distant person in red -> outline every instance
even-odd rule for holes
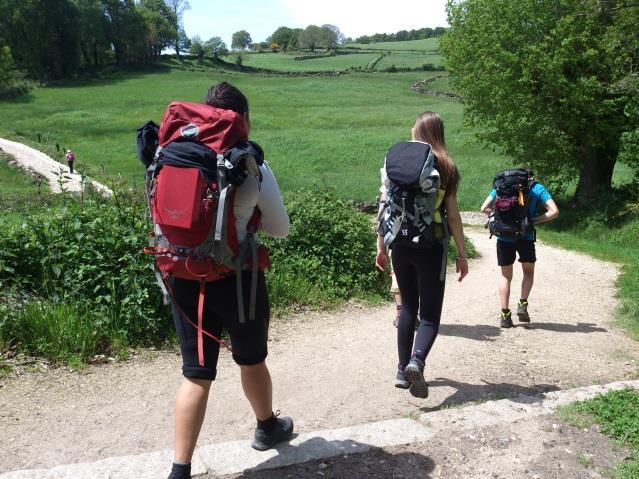
[[[75,173],[74,172],[74,166],[75,156],[71,149],[67,149],[65,156],[71,174]]]

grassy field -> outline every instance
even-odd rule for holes
[[[347,44],[346,47],[350,48],[366,50],[403,51],[411,51],[431,52],[435,53],[438,49],[438,38],[428,38],[428,39],[399,42],[381,42],[365,44],[361,43],[357,43]]]
[[[392,52],[386,55],[376,64],[375,68],[378,70],[383,70],[394,65],[397,68],[414,68],[426,64],[430,64],[436,67],[441,67],[441,57],[435,53],[416,53],[418,52],[404,53]]]
[[[11,157],[0,150],[0,195],[5,195],[31,193],[38,190],[36,179],[25,175],[21,170],[10,164]],[[41,185],[42,191],[48,191],[46,184]]]
[[[369,64],[377,58],[379,54],[375,53],[357,53],[342,55],[337,55],[326,57],[310,58],[302,60],[296,60],[296,57],[302,56],[298,53],[294,54],[282,53],[246,53],[242,55],[242,64],[246,66],[285,72],[320,72],[343,71],[354,68],[366,69]],[[237,58],[237,54],[224,57],[223,59],[230,63],[235,63]]]
[[[337,77],[315,76],[294,77],[249,75],[230,72],[201,72],[168,70],[151,73],[123,73],[106,80],[81,83],[77,82],[33,91],[26,99],[2,102],[3,115],[0,119],[0,136],[16,139],[38,146],[37,137],[48,138],[48,149],[56,142],[75,149],[78,168],[106,182],[115,177],[129,185],[141,183],[142,167],[135,158],[135,129],[150,118],[159,121],[166,105],[173,100],[201,101],[208,87],[220,81],[230,81],[246,93],[250,101],[253,124],[252,137],[263,146],[284,192],[312,185],[334,186],[344,198],[373,201],[377,195],[379,170],[388,147],[396,141],[408,139],[414,119],[423,110],[439,111],[446,123],[449,148],[459,165],[464,181],[460,194],[461,208],[476,209],[486,193],[492,179],[485,174],[507,166],[507,159],[479,146],[468,128],[462,128],[462,106],[453,99],[420,95],[410,88],[417,81],[434,75],[438,72],[417,72],[390,74],[354,73]]]

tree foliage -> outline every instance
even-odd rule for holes
[[[190,46],[185,38],[186,36],[183,27],[183,14],[190,9],[190,5],[187,0],[164,0],[168,9],[171,13],[170,17],[175,33],[173,40],[173,45],[178,59],[182,49],[188,51]]]
[[[71,77],[81,70],[92,70],[113,62],[119,65],[134,64],[158,59],[162,51],[171,46],[179,51],[189,51],[191,42],[182,26],[182,15],[189,7],[188,1],[183,0],[0,0],[0,48],[7,47],[15,67],[12,71],[14,76],[24,72],[29,78],[44,82],[54,79]],[[3,63],[8,64],[8,56],[6,49],[3,54]]]
[[[331,28],[336,28],[336,27],[325,25],[321,27],[314,25],[309,25],[298,35],[297,42],[298,47],[308,49],[313,51],[317,48],[324,48],[328,49],[336,47],[337,42],[337,32]]]
[[[245,30],[241,30],[233,33],[231,47],[236,50],[244,50],[250,46],[252,42],[251,34]]]
[[[466,0],[448,2],[449,28],[439,43],[455,88],[465,104],[466,117],[470,124],[481,128],[481,137],[489,143],[500,147],[517,162],[544,170],[544,175],[553,175],[559,179],[579,178],[575,198],[579,202],[589,201],[601,188],[610,189],[613,171],[624,133],[637,129],[639,118],[627,109],[637,95],[636,69],[639,64],[639,38],[632,26],[639,23],[638,7],[629,0],[523,0],[516,2],[505,0]]]
[[[395,33],[378,33],[371,35],[366,35],[358,37],[353,41],[352,39],[346,43],[366,43],[382,42],[405,41],[418,40],[435,37],[442,35],[447,30],[443,27],[439,27],[433,28],[428,27],[420,29],[413,29],[409,31],[405,30],[401,30]]]
[[[296,47],[296,42],[299,35],[303,30],[298,28],[294,29],[287,27],[284,26],[280,27],[268,37],[267,42],[277,44],[281,48],[285,50],[290,50]]]
[[[228,49],[225,43],[221,37],[216,36],[209,39],[204,43],[205,54],[215,59],[219,58],[219,56],[223,56],[228,54]]]

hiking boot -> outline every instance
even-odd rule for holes
[[[503,328],[509,328],[513,327],[512,317],[512,313],[509,311],[506,313],[502,312],[501,314],[500,323],[500,327]]]
[[[276,425],[268,432],[256,427],[254,439],[251,445],[254,449],[261,451],[265,451],[271,448],[278,443],[291,439],[294,427],[292,418],[289,417],[275,417]]]
[[[185,464],[178,464],[174,463],[170,474],[167,479],[191,479],[191,463]]]
[[[398,368],[394,384],[397,388],[403,389],[407,389],[410,387],[410,383],[406,378],[404,371]]]
[[[409,363],[404,369],[404,374],[407,380],[410,382],[409,391],[414,397],[423,398],[428,398],[428,385],[425,380],[423,374],[424,366],[424,362],[423,362],[417,358],[412,358]]]
[[[526,301],[520,301],[518,304],[517,309],[517,313],[518,319],[520,322],[524,322],[528,323],[530,322],[530,318],[529,314],[527,310],[528,302]]]

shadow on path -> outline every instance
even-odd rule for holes
[[[496,339],[501,333],[500,328],[492,325],[484,325],[480,324],[476,325],[458,324],[441,324],[439,331],[439,334],[450,336],[454,336],[481,341],[487,341],[491,342],[496,340]]]
[[[583,333],[604,332],[608,332],[606,328],[599,327],[594,323],[579,323],[575,324],[539,322],[533,322],[527,327],[530,329],[541,329],[551,331],[569,333]]]
[[[382,449],[352,440],[340,440],[328,441],[322,438],[312,438],[297,446],[286,444],[276,447],[280,455],[261,463],[256,469],[246,471],[242,474],[229,477],[240,479],[320,478],[330,479],[381,478],[400,477],[431,478],[431,473],[435,467],[434,461],[429,457],[411,452],[391,454]],[[276,467],[282,460],[282,456],[293,457],[307,461],[302,463],[281,467]],[[331,451],[333,457],[321,459],[316,459],[319,452]],[[203,478],[208,476],[199,476]]]
[[[485,384],[470,384],[444,378],[438,378],[432,381],[428,381],[429,387],[451,387],[456,389],[456,392],[446,398],[443,402],[436,406],[419,408],[422,412],[428,412],[441,409],[450,406],[463,404],[468,402],[507,399],[518,402],[520,396],[529,396],[525,398],[521,398],[521,403],[531,403],[530,396],[537,396],[546,392],[559,390],[559,386],[548,384],[538,384],[530,386],[523,386],[515,384],[505,383],[492,383],[482,380]],[[538,402],[543,399],[540,397],[532,402]]]

